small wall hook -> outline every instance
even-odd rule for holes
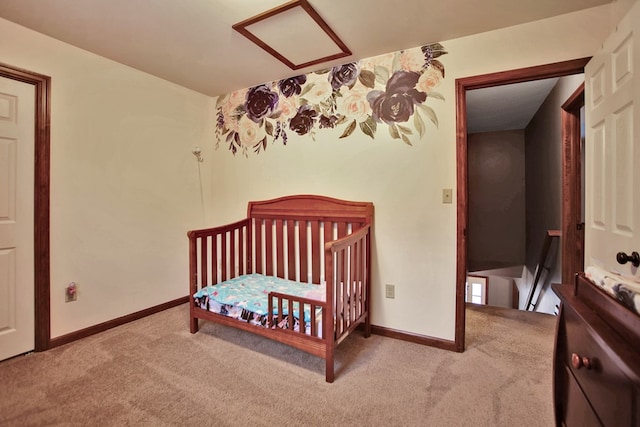
[[[196,158],[198,162],[203,162],[203,158],[202,156],[200,147],[196,146],[192,151],[192,153]]]

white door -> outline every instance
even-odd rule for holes
[[[35,89],[33,85],[0,77],[0,360],[33,350],[35,337],[34,322],[34,155],[35,115]]]
[[[616,261],[616,253],[623,252],[630,255],[635,251],[640,252],[640,126],[633,126],[640,123],[640,81],[636,73],[640,73],[640,37],[631,30],[640,28],[640,3],[638,1],[618,25],[616,30],[605,42],[600,52],[595,55],[585,68],[586,98],[586,210],[585,267],[594,265],[625,275],[640,277],[639,270],[630,263],[621,264]]]

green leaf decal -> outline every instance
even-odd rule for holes
[[[365,121],[360,123],[360,128],[362,132],[374,139],[376,130],[377,128],[377,123],[373,120],[371,116],[370,117],[369,115]]]
[[[366,70],[362,70],[358,78],[361,83],[366,87],[373,89],[375,85],[376,76],[375,75],[372,71]]]
[[[302,93],[298,96],[302,97],[307,93],[314,87],[314,83],[310,83],[310,84],[305,85],[301,92]]]
[[[268,135],[273,137],[273,125],[271,122],[267,121],[265,121],[265,131]]]
[[[376,81],[380,84],[384,86],[385,86],[390,77],[390,74],[386,67],[376,65],[374,68],[375,78]]]
[[[401,70],[400,57],[402,51],[398,51],[400,52],[395,52],[392,64],[392,72],[394,73],[397,71]]]
[[[341,125],[347,122],[348,118],[344,115],[339,115],[338,122],[337,120],[336,125]]]
[[[390,124],[389,127],[389,132],[392,138],[395,139],[399,139],[400,137],[400,135],[397,128],[395,124]]]
[[[421,139],[424,135],[425,131],[425,125],[423,120],[419,113],[420,110],[416,110],[414,114],[414,126],[416,129]]]
[[[229,96],[229,94],[227,94],[223,96],[219,96],[216,103],[216,109],[220,108],[222,105],[222,104],[226,102]]]
[[[354,119],[347,127],[343,133],[339,138],[343,138],[347,137],[352,134],[356,127],[356,120]]]
[[[404,134],[408,135],[412,135],[413,133],[413,131],[409,128],[405,126],[400,125],[398,124],[397,126],[400,131]]]
[[[423,104],[418,104],[418,106],[422,112],[424,112],[431,121],[438,128],[439,124],[435,111],[430,107]]]
[[[444,101],[445,99],[443,95],[441,93],[437,92],[430,91],[426,93],[428,97],[431,98],[442,100]]]
[[[403,142],[406,142],[404,143],[410,146],[412,146],[412,144],[408,137],[407,136],[403,134],[402,137]]]
[[[432,68],[433,67],[440,72],[443,78],[445,77],[445,68],[443,64],[439,61],[434,59],[431,63]]]

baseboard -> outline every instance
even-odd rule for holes
[[[49,349],[63,345],[104,331],[148,316],[185,303],[189,302],[189,296],[185,296],[177,299],[136,312],[83,329],[54,338],[50,340]]]
[[[83,329],[51,339],[49,349],[63,345],[110,329],[151,315],[188,302],[190,296],[186,296],[155,306],[111,320]],[[371,333],[390,338],[406,341],[450,351],[457,351],[455,342],[407,332],[375,325],[371,325]]]
[[[395,339],[411,342],[454,352],[458,351],[456,345],[455,341],[445,340],[437,338],[405,332],[375,325],[371,325],[372,333],[378,335]]]

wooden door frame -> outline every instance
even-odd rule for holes
[[[51,341],[50,314],[50,166],[50,126],[51,78],[37,73],[0,63],[0,76],[33,85],[35,89],[35,126],[34,143],[35,147],[34,206],[34,294],[35,321],[34,344],[36,352],[48,349]]]
[[[584,270],[584,229],[579,229],[578,225],[582,223],[582,200],[583,196],[581,174],[582,169],[580,115],[580,110],[585,105],[584,82],[576,90],[565,102],[562,106],[561,119],[563,148],[563,166],[562,175],[563,179],[562,242],[562,283],[574,283],[575,272],[580,272]]]
[[[590,57],[561,62],[464,78],[456,79],[456,161],[457,193],[457,221],[456,300],[455,341],[455,350],[459,352],[465,351],[465,280],[467,272],[467,254],[468,244],[467,239],[468,217],[468,176],[466,91],[470,90],[563,76],[584,73],[584,68]],[[563,186],[563,212],[567,201],[573,194],[567,194],[567,187]],[[563,158],[563,163],[568,160],[565,154]]]

